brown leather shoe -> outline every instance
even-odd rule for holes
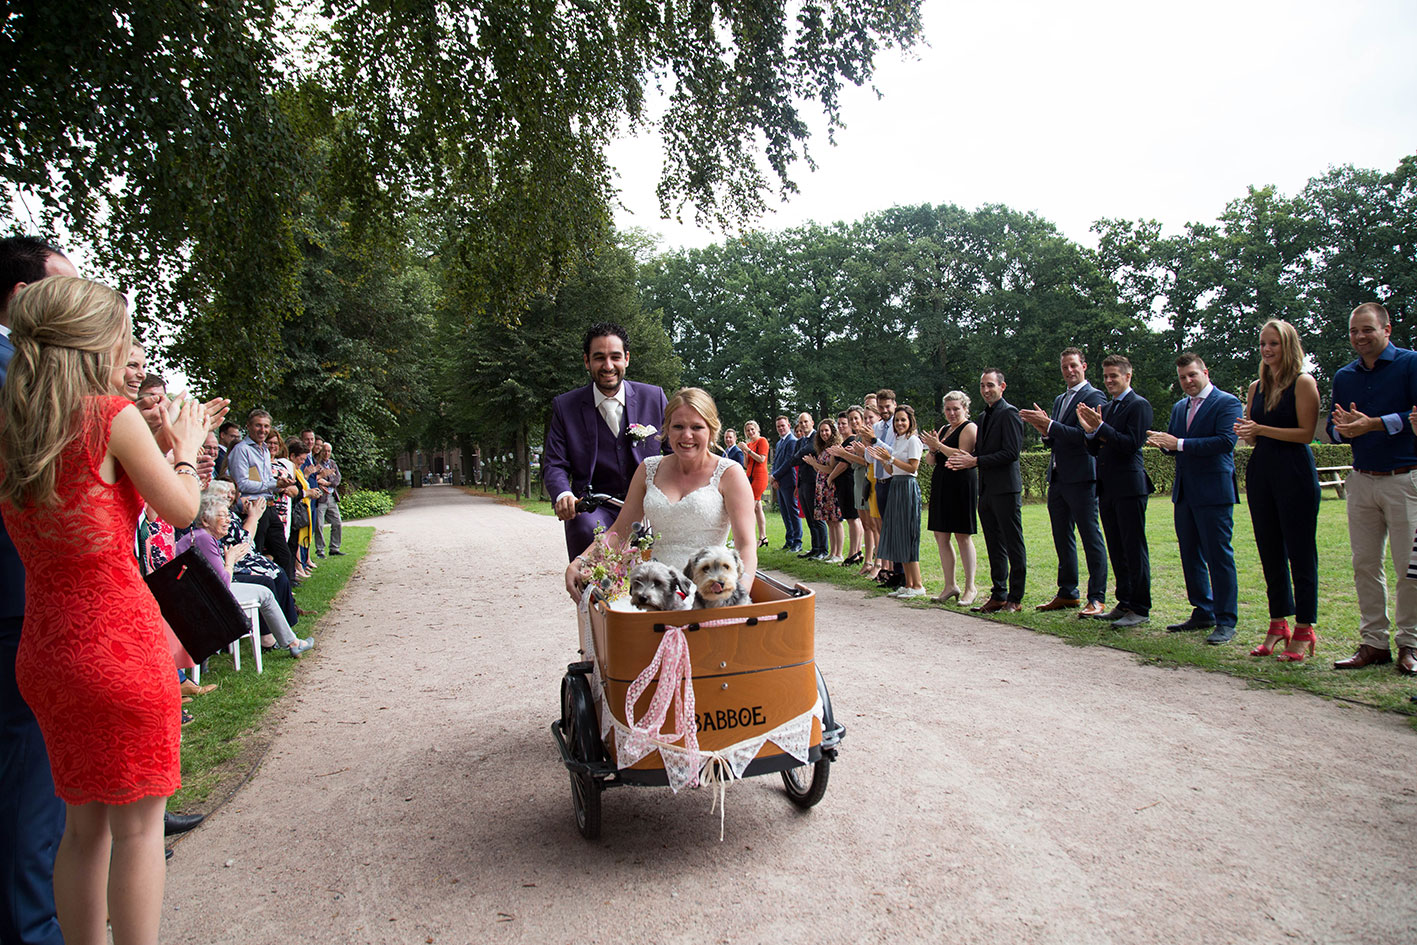
[[[1400,647],[1398,651],[1397,664],[1396,668],[1398,673],[1409,676],[1417,676],[1417,647]]]
[[[971,608],[972,612],[988,614],[993,613],[1003,608],[1006,602],[1001,599],[990,598],[981,605]]]
[[[1334,662],[1334,668],[1340,670],[1361,668],[1373,665],[1384,665],[1392,662],[1390,651],[1365,644],[1361,644],[1352,657]]]
[[[1035,609],[1039,611],[1052,611],[1076,608],[1081,603],[1080,599],[1074,598],[1065,598],[1060,595],[1054,597],[1052,600],[1042,605],[1038,605]]]
[[[1023,608],[1021,603],[1015,602],[1004,602],[998,611],[1010,613],[1015,612],[1021,612]]]
[[[1077,613],[1079,617],[1100,617],[1105,614],[1107,610],[1104,603],[1099,601],[1091,601]]]

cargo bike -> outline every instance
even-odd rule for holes
[[[561,717],[550,726],[569,776],[577,828],[587,840],[601,835],[603,790],[619,786],[668,786],[675,791],[700,784],[722,792],[728,781],[779,773],[789,800],[800,808],[810,808],[822,800],[845,728],[834,717],[829,692],[814,659],[814,591],[799,583],[790,587],[759,572],[747,604],[709,609],[649,612],[623,609],[590,587],[580,607],[580,661],[569,664],[561,685]]]

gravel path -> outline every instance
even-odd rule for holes
[[[559,677],[575,654],[575,612],[560,586],[564,549],[559,523],[446,487],[417,489],[380,526],[370,554],[320,630],[320,644],[271,724],[278,734],[257,773],[232,801],[180,842],[169,866],[163,941],[200,943],[762,942],[1215,943],[1410,943],[1417,938],[1417,737],[1402,718],[1303,695],[1254,689],[1223,675],[1139,665],[1132,656],[940,610],[920,610],[830,587],[817,588],[817,656],[847,735],[824,802],[805,814],[788,804],[776,777],[745,780],[729,788],[725,843],[707,793],[621,788],[606,794],[604,839],[587,844],[574,829],[568,781],[547,727],[559,714]]]

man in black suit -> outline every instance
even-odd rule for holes
[[[796,430],[797,440],[794,464],[797,472],[797,486],[798,506],[805,524],[809,540],[809,547],[797,556],[801,558],[824,559],[828,556],[828,542],[826,524],[815,517],[815,497],[817,473],[804,459],[809,456],[815,457],[815,441],[814,422],[810,413],[804,411],[798,416]]]
[[[1101,391],[1091,385],[1085,377],[1087,366],[1081,349],[1069,346],[1060,353],[1060,369],[1067,388],[1055,400],[1049,413],[1037,406],[1019,411],[1022,419],[1038,430],[1051,453],[1047,477],[1047,504],[1058,563],[1056,597],[1035,609],[1049,611],[1078,608],[1080,601],[1076,534],[1081,536],[1088,572],[1086,605],[1079,614],[1088,617],[1104,614],[1107,583],[1107,557],[1098,519],[1095,462],[1089,451],[1076,409],[1080,404],[1099,409],[1105,399]]]
[[[1103,360],[1103,383],[1111,399],[1099,409],[1085,404],[1076,411],[1086,437],[1087,448],[1097,461],[1097,485],[1102,525],[1116,583],[1117,606],[1097,619],[1108,620],[1113,628],[1122,629],[1147,624],[1151,604],[1149,558],[1145,527],[1148,496],[1155,489],[1144,467],[1141,450],[1153,420],[1153,409],[1149,402],[1131,390],[1132,367],[1128,359],[1120,355],[1110,355]]]
[[[1020,611],[1026,576],[1026,559],[1021,516],[1022,485],[1020,463],[1023,434],[1023,422],[1016,408],[1003,399],[1006,383],[1002,371],[989,367],[981,374],[980,389],[986,407],[979,421],[974,453],[952,455],[946,464],[953,469],[978,468],[979,487],[978,508],[980,526],[985,538],[992,583],[990,599],[972,610],[983,613]]]

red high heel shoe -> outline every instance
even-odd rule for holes
[[[1294,628],[1289,645],[1300,644],[1300,650],[1291,652],[1288,648],[1277,654],[1277,660],[1291,662],[1303,662],[1306,657],[1304,644],[1307,644],[1307,656],[1311,658],[1314,654],[1317,638],[1314,627],[1301,625]]]
[[[1293,634],[1286,619],[1282,618],[1278,620],[1271,620],[1264,642],[1251,650],[1249,655],[1256,657],[1268,656],[1274,653],[1281,640],[1287,644],[1291,639]]]

